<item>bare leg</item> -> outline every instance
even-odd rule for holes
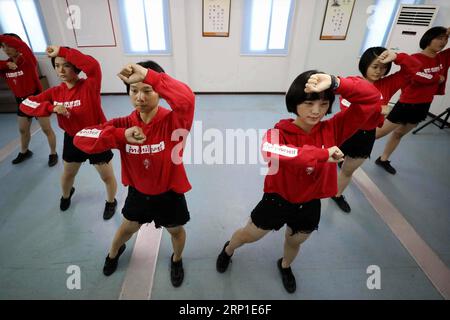
[[[132,221],[130,221],[125,218],[124,217],[122,223],[120,226],[115,235],[109,252],[109,256],[111,259],[115,258],[118,252],[119,248],[133,236],[133,234],[137,232],[141,226],[138,222]]]
[[[227,247],[225,249],[226,254],[230,256],[234,253],[234,250],[247,243],[251,243],[256,241],[260,239],[266,235],[270,230],[264,230],[257,227],[253,223],[250,219],[245,227],[239,229],[234,232]]]
[[[74,183],[75,177],[77,174],[82,163],[74,162],[69,163],[65,161],[64,162],[64,169],[63,173],[61,177],[61,184],[63,196],[65,199],[69,198],[71,189],[72,188]]]
[[[25,153],[28,149],[31,137],[30,129],[32,120],[26,117],[18,116],[17,118],[19,129],[21,144],[21,153]]]
[[[56,137],[54,132],[51,126],[50,119],[50,117],[39,117],[38,120],[43,132],[47,137],[48,142],[50,150],[50,154],[56,154]]]
[[[350,182],[354,171],[362,165],[366,159],[364,158],[354,158],[347,156],[346,156],[339,175],[338,180],[338,192],[335,197],[340,197]]]
[[[386,119],[384,122],[383,126],[380,128],[376,128],[376,139],[382,138],[400,126],[400,124],[397,124],[390,121]]]
[[[170,232],[173,249],[173,262],[176,262],[182,259],[182,254],[185,244],[186,238],[186,234],[185,230],[183,226],[177,226],[179,227],[170,228],[166,228],[169,233]]]
[[[389,138],[389,139],[385,146],[383,153],[380,160],[384,161],[388,160],[391,155],[395,150],[399,144],[403,136],[407,135],[406,134],[417,126],[417,124],[408,124],[404,125],[401,125],[393,132]]]
[[[111,160],[109,163],[95,165],[95,167],[104,183],[105,183],[107,195],[107,201],[111,203],[114,202],[115,197],[117,192],[117,183],[115,178],[113,169]]]
[[[303,233],[299,232],[293,235],[292,234],[292,229],[286,225],[285,239],[284,246],[284,253],[282,263],[282,268],[288,268],[294,260],[298,254],[301,245],[311,234]]]

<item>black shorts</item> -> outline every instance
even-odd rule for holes
[[[403,103],[397,102],[390,113],[388,114],[387,119],[393,123],[402,124],[417,124],[422,121],[426,119],[431,105],[431,103],[423,103],[415,104]]]
[[[101,153],[92,154],[88,154],[82,151],[76,147],[73,143],[73,137],[69,136],[65,131],[64,135],[63,156],[63,160],[69,163],[74,163],[72,162],[80,163],[84,162],[89,159],[90,164],[94,165],[99,164],[104,164],[108,163],[113,158],[113,154],[111,150],[106,151]]]
[[[347,156],[354,158],[366,158],[370,157],[374,144],[375,140],[376,128],[371,130],[359,130],[353,135],[349,138],[339,147],[346,157]]]
[[[30,116],[29,116],[21,111],[20,108],[20,104],[25,100],[29,97],[28,96],[26,97],[22,97],[24,98],[19,97],[15,97],[17,104],[17,116],[24,117],[28,117],[26,118],[31,119],[34,117]],[[32,94],[30,96],[39,94],[40,93],[39,91]]]
[[[128,194],[122,212],[123,216],[128,220],[137,222],[140,224],[155,222],[155,227],[159,228],[162,226],[168,228],[176,227],[186,224],[190,219],[190,217],[186,201],[184,194],[177,193],[173,191],[168,191],[164,193],[156,195],[145,195],[129,185]]]
[[[291,228],[294,234],[298,232],[308,234],[318,229],[320,218],[321,205],[320,198],[303,203],[292,203],[286,200],[276,193],[264,193],[263,198],[253,210],[251,214],[251,221],[259,228],[265,230],[279,230],[285,223]]]

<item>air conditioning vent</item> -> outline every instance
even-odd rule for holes
[[[437,9],[432,7],[414,6],[403,6],[400,12],[398,17],[397,24],[402,25],[408,25],[415,26],[413,25],[422,26],[429,26],[432,20]]]

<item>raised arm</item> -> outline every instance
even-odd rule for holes
[[[173,111],[174,113],[174,128],[181,128],[190,129],[193,120],[195,104],[195,96],[189,87],[185,84],[171,77],[165,73],[158,73],[153,70],[145,68],[137,64],[129,64],[123,68],[121,72],[118,75],[120,79],[129,84],[139,82],[143,82],[152,86],[154,90],[158,93],[161,98],[165,99]]]
[[[86,55],[75,49],[65,47],[53,46],[49,46],[47,49],[47,55],[51,58],[57,57],[57,56],[65,58],[69,62],[82,71],[87,75],[87,79],[96,91],[100,91],[101,85],[102,76],[101,69],[99,62],[94,58],[92,56]]]
[[[33,64],[33,65],[37,65],[37,60],[32,51],[25,42],[12,36],[4,35],[0,35],[0,43],[3,43],[10,47],[12,47],[16,49],[22,56],[23,57],[18,59],[17,64],[20,65],[26,62],[29,62]]]
[[[421,68],[422,64],[419,60],[414,57],[404,53],[400,53],[396,54],[389,50],[385,50],[390,53],[386,58],[381,60],[382,63],[387,63],[392,61],[401,67],[399,71],[382,78],[374,83],[382,95],[383,99],[382,104],[387,105],[394,94],[400,89],[404,87],[412,80],[415,75]]]
[[[367,120],[372,116],[381,112],[381,95],[375,86],[362,78],[354,77],[350,77],[344,78],[340,77],[340,84],[335,92],[343,98],[342,103],[345,103],[348,108],[347,110],[337,113],[334,117],[329,120],[333,127],[335,135],[336,144],[339,145],[356,132],[360,128],[365,125]]]

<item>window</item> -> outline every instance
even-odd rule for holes
[[[124,44],[126,53],[137,54],[171,54],[169,23],[169,8],[167,0],[119,0],[120,6],[120,11]]]
[[[361,56],[367,48],[378,46],[385,46],[386,44],[388,35],[401,4],[422,4],[424,0],[377,0],[373,8],[373,15],[370,19],[369,23],[367,24],[366,35],[361,48],[360,52]]]
[[[242,54],[259,54],[263,55],[270,54],[277,54],[286,55],[288,50],[288,41],[291,28],[291,24],[294,7],[294,1],[290,0],[246,0],[244,11],[244,33],[242,39]]]
[[[23,41],[26,42],[35,53],[45,53],[48,43],[45,29],[40,17],[41,17],[39,3],[35,0],[0,0],[0,33],[14,33],[20,36]]]

